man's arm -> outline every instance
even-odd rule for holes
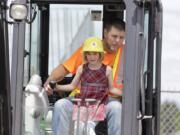
[[[59,64],[52,72],[48,78],[47,81],[52,81],[50,80],[56,81],[60,81],[70,72],[61,64]]]
[[[48,85],[50,81],[60,81],[69,73],[75,74],[78,66],[82,64],[82,52],[81,54],[82,47],[78,48],[74,53],[75,54],[72,54],[70,58],[66,60],[63,64],[59,64],[52,72],[46,81],[44,85],[45,89],[49,95],[52,94],[52,90],[49,85]]]
[[[49,86],[49,82],[52,81],[60,81],[70,72],[67,70],[66,69],[62,64],[59,64],[52,72],[46,81],[44,85],[44,87],[48,95],[51,95],[53,92],[52,88]]]

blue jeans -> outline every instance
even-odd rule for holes
[[[70,129],[74,129],[70,126],[72,122],[71,119],[73,105],[71,101],[67,98],[64,98],[57,101],[54,106],[53,117],[53,126],[52,124],[53,131],[53,135],[69,135]],[[121,133],[121,115],[122,107],[121,102],[118,101],[118,100],[111,98],[109,98],[109,99],[106,110],[106,117],[108,124],[108,135],[120,135]]]

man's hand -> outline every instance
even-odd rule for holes
[[[111,93],[117,96],[122,96],[122,89],[114,88],[110,90]]]
[[[69,73],[69,71],[65,69],[65,67],[61,64],[59,64],[52,72],[50,76],[48,78],[44,84],[45,91],[46,91],[48,95],[52,95],[53,93],[53,89],[50,85],[49,82],[54,81],[52,80],[60,81]]]
[[[50,87],[49,82],[51,81],[47,80],[44,85],[44,88],[48,95],[52,95],[53,93],[53,89]]]
[[[54,90],[55,90],[57,82],[58,81],[48,81],[48,79],[44,85],[46,86],[44,86],[46,91],[48,95],[52,95]]]

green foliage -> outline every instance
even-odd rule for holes
[[[43,131],[45,131],[46,127],[46,122],[44,117],[41,117],[40,122],[40,129]]]

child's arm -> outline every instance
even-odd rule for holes
[[[117,96],[121,96],[122,94],[122,90],[118,89],[113,87],[113,80],[112,73],[112,69],[109,65],[108,67],[107,65],[106,74],[108,78],[109,87],[109,91],[113,94]]]
[[[56,85],[56,91],[70,91],[74,90],[77,86],[80,80],[80,77],[82,73],[82,70],[83,66],[82,65],[78,67],[76,74],[71,83],[66,85]]]

